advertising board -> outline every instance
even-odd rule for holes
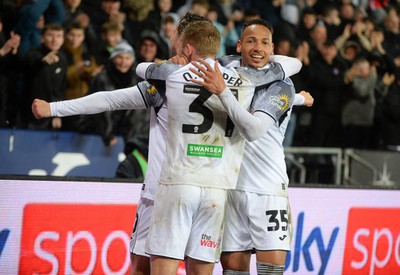
[[[129,274],[130,267],[128,245],[141,189],[141,184],[113,182],[0,180],[0,274],[8,275],[17,274]],[[285,274],[400,274],[400,190],[290,187],[289,191],[291,204],[293,227],[292,251],[288,254]],[[213,274],[221,274],[221,267],[218,263]],[[253,259],[251,274],[256,274],[255,259]],[[185,274],[182,265],[178,274]]]

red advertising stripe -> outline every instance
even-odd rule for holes
[[[343,265],[343,274],[349,274],[353,275],[362,274],[376,274],[374,275],[400,274],[400,208],[352,208],[349,213]]]
[[[115,272],[121,272],[118,274],[128,274],[130,265],[128,246],[137,205],[93,204],[28,204],[24,207],[19,274],[70,274],[74,273],[85,274],[105,274]]]

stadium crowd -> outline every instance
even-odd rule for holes
[[[17,1],[5,0],[0,3],[0,126],[43,130],[56,129],[101,135],[106,145],[114,144],[116,135],[123,135],[125,140],[146,139],[148,132],[148,112],[143,110],[110,112],[93,116],[88,115],[69,118],[52,118],[38,121],[33,118],[30,106],[35,97],[50,101],[77,98],[91,93],[128,87],[136,84],[140,79],[135,73],[136,65],[141,62],[166,60],[173,54],[169,40],[180,17],[189,11],[209,18],[221,33],[221,43],[218,57],[229,54],[236,54],[236,45],[243,22],[256,18],[267,19],[274,27],[273,39],[275,54],[297,57],[303,64],[302,72],[292,77],[297,92],[305,90],[311,93],[315,99],[313,108],[294,108],[285,142],[285,146],[308,146],[398,150],[400,143],[400,0],[339,0],[335,1],[299,0],[153,0],[23,0]]]

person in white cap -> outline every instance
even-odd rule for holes
[[[104,112],[99,114],[87,116],[83,116],[80,126],[82,132],[101,135],[105,145],[110,146],[117,143],[116,135],[122,135],[125,141],[139,135],[144,136],[148,135],[148,128],[149,123],[147,110],[121,110],[114,112]],[[134,71],[135,53],[132,47],[127,42],[120,42],[115,48],[111,54],[104,70],[92,80],[88,95],[100,91],[111,91],[131,87],[137,84],[138,79]]]

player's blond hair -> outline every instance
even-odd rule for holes
[[[215,57],[219,49],[220,43],[220,33],[211,22],[205,21],[200,21],[196,22],[193,22],[188,25],[183,32],[181,36],[182,38],[182,45],[189,44],[195,48],[201,57]]]

